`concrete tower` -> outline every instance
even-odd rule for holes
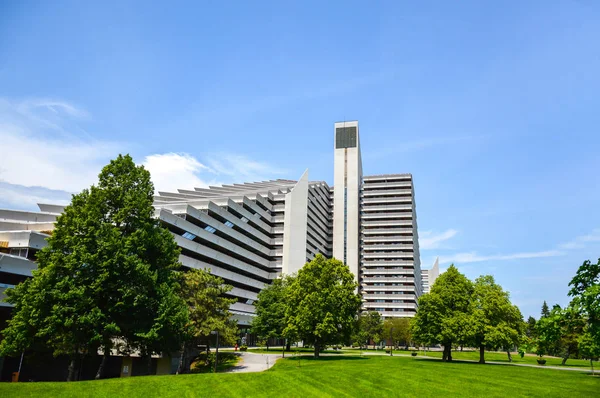
[[[362,164],[360,148],[359,129],[357,120],[348,122],[337,122],[334,126],[334,205],[333,228],[333,256],[348,265],[358,282],[360,259],[359,255],[360,247],[360,196],[362,181]]]

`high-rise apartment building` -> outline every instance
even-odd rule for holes
[[[294,274],[318,253],[341,260],[349,267],[358,282],[364,311],[379,311],[384,317],[409,317],[415,314],[418,298],[423,292],[420,264],[413,180],[411,174],[394,174],[363,176],[358,121],[334,123],[334,184],[332,189],[325,181],[309,181],[308,170],[297,180],[276,180],[179,190],[175,192],[158,192],[154,199],[155,215],[172,234],[181,250],[180,261],[184,267],[208,269],[234,287],[230,295],[238,300],[230,308],[241,327],[251,324],[258,292],[283,273]],[[0,211],[0,263],[0,291],[31,275],[34,257],[26,250],[23,258],[21,248],[36,250],[45,245],[44,234],[53,228],[56,217],[63,211],[63,206],[41,205],[40,212]],[[7,263],[23,264],[16,274],[16,268],[2,268]],[[27,242],[16,238],[22,234],[30,236]]]
[[[410,317],[415,314],[417,307],[417,299],[422,293],[418,238],[413,182],[411,174],[388,174],[364,177],[361,193],[361,267],[360,271],[361,289],[363,296],[363,309],[370,311],[377,311],[387,317]]]

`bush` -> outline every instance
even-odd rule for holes
[[[416,351],[412,351],[411,354],[411,356],[417,356],[417,352]]]
[[[248,347],[247,345],[243,345],[239,347],[239,350],[242,351],[247,351]]]
[[[214,367],[216,354],[215,352],[211,352],[207,354],[206,352],[201,352],[192,362],[190,372],[193,373],[208,373],[213,371]],[[234,366],[238,359],[238,356],[233,353],[229,352],[219,352],[218,358],[218,362],[217,366],[218,370],[222,370]]]
[[[390,354],[391,351],[388,349],[385,350],[386,354]]]

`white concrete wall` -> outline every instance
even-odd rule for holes
[[[344,191],[346,187],[347,206],[346,234],[346,263],[358,281],[359,264],[360,204],[360,189],[362,182],[362,166],[360,150],[360,135],[357,121],[335,123],[334,128],[334,209],[333,232],[333,256],[342,261],[344,260]],[[357,127],[357,148],[335,148],[335,139],[336,129],[342,127]]]
[[[283,238],[283,249],[282,270],[283,274],[291,274],[296,273],[306,264],[308,208],[308,171],[307,169],[291,191],[285,195],[285,208]]]

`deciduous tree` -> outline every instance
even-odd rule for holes
[[[347,341],[350,337],[361,302],[360,296],[356,293],[357,285],[351,272],[341,261],[334,259],[327,259],[319,254],[299,271],[289,288],[286,303],[286,327],[283,333],[288,339],[301,338],[304,342],[314,346],[314,356],[318,359],[320,349],[326,345]]]
[[[232,344],[237,338],[237,324],[231,317],[232,315],[228,308],[238,300],[224,296],[231,290],[232,286],[225,284],[221,278],[211,275],[209,271],[200,269],[191,269],[183,274],[183,281],[181,295],[187,305],[189,314],[189,323],[185,330],[184,341],[181,347],[181,354],[178,373],[188,373],[192,356],[198,344],[208,339],[213,331],[219,331],[219,340],[224,344]]]
[[[285,312],[286,308],[286,298],[287,290],[293,279],[291,276],[284,276],[275,280],[258,294],[258,299],[255,303],[255,316],[252,322],[252,332],[258,336],[265,339],[267,343],[267,351],[269,348],[269,338],[282,338],[284,330],[286,326]]]
[[[480,350],[480,363],[485,363],[485,349],[503,349],[507,351],[510,359],[510,347],[518,344],[523,319],[519,309],[510,302],[509,295],[501,286],[497,284],[492,276],[488,275],[477,278],[474,284],[474,291],[470,303],[469,318],[469,342]]]
[[[117,341],[139,350],[149,358],[152,353],[167,351],[177,346],[181,336],[179,332],[188,320],[184,303],[177,294],[178,282],[174,272],[178,267],[178,249],[171,235],[153,216],[153,200],[154,188],[148,171],[142,166],[136,166],[131,156],[120,156],[102,169],[98,184],[73,196],[71,203],[58,218],[55,229],[46,247],[38,253],[38,270],[34,272],[32,279],[7,292],[9,302],[15,305],[14,316],[4,333],[5,337],[0,349],[5,354],[18,352],[40,341],[52,348],[55,354],[66,354],[72,357],[68,379],[74,379],[76,358],[85,353],[95,354],[100,347],[105,354],[97,374],[101,377],[105,361]]]
[[[440,344],[444,346],[443,361],[452,361],[452,344],[465,344],[469,336],[470,308],[470,302],[474,287],[471,281],[458,271],[455,266],[451,265],[448,270],[439,276],[431,288],[431,293],[419,297],[419,308],[411,324],[411,333],[416,341],[429,345]]]

